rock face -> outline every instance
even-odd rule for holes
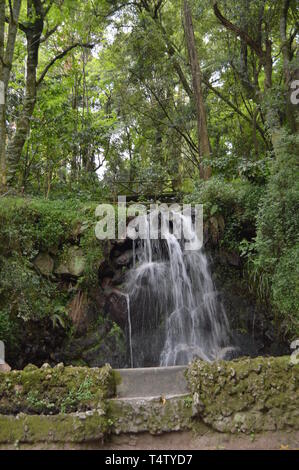
[[[39,253],[35,259],[34,260],[34,264],[41,273],[42,274],[46,276],[50,276],[52,274],[54,267],[54,261],[52,257],[47,253]]]
[[[0,415],[0,445],[13,444],[15,448],[24,443],[35,446],[37,444],[39,449],[45,445],[54,446],[61,449],[65,443],[68,446],[73,443],[90,442],[96,441],[98,446],[103,440],[105,436],[109,431],[109,424],[102,410],[53,415],[27,415],[20,413],[17,417],[5,415]]]
[[[88,321],[88,298],[84,292],[79,291],[68,305],[68,314],[71,319],[76,332],[76,333],[85,334],[87,329]]]
[[[46,360],[52,363],[62,360],[69,364],[96,366],[100,366],[108,362],[114,367],[125,367],[129,366],[128,315],[126,300],[123,294],[126,275],[133,263],[132,241],[128,239],[103,242],[99,255],[91,266],[87,247],[82,242],[88,224],[83,223],[78,225],[72,236],[63,240],[55,247],[43,247],[33,262],[37,271],[55,286],[60,306],[62,296],[63,306],[74,326],[71,339],[59,321],[53,326],[51,317],[38,321],[34,320],[26,322],[20,336],[20,348],[23,354],[7,349],[7,359],[13,367],[22,368],[27,362],[34,362],[39,365]],[[265,354],[276,355],[287,354],[288,350],[281,348],[270,319],[261,310],[245,289],[241,289],[241,277],[240,260],[236,254],[222,252],[218,254],[214,246],[212,256],[215,260],[212,269],[217,289],[221,293],[233,334],[234,350],[224,352],[220,359],[232,360],[239,350],[239,355],[255,356]],[[164,325],[160,324],[155,331],[146,326],[142,337],[132,339],[133,349],[143,365],[152,367],[160,363],[158,351],[165,339]],[[208,222],[215,230],[214,239],[218,240],[218,232],[222,231],[224,226],[221,218]],[[138,322],[142,312],[142,308],[135,312],[131,309],[131,321],[133,329],[138,326]],[[81,291],[83,279],[84,296]],[[220,269],[217,277],[217,264]],[[93,271],[89,280],[92,265]]]
[[[34,264],[41,274],[45,276],[50,276],[53,272],[57,275],[61,276],[66,275],[75,277],[79,277],[83,274],[86,264],[86,260],[82,249],[76,245],[72,245],[74,246],[70,246],[66,249],[62,259],[58,261],[57,266],[54,272],[54,267],[55,263],[54,259],[47,253],[39,253],[34,260]]]
[[[130,263],[133,257],[133,250],[128,250],[116,258],[115,263],[116,261],[117,266],[128,266]]]
[[[192,428],[192,419],[193,411],[186,396],[180,395],[169,398],[160,397],[142,398],[132,398],[124,400],[119,399],[114,399],[110,401],[110,411],[113,418],[113,423],[111,430],[111,434],[134,433],[134,434],[148,432],[152,434],[160,434],[172,431],[180,431]]]
[[[112,289],[110,294],[108,294],[106,299],[105,310],[112,320],[119,325],[123,330],[126,327],[128,318],[127,305],[126,298],[121,292],[116,289]]]
[[[210,364],[202,361],[196,361],[188,368],[187,377],[189,387],[193,396],[193,401],[197,403],[197,418],[217,431],[235,433],[240,432],[247,433],[285,429],[299,429],[299,365],[293,365],[290,361],[290,357],[265,358],[259,357],[254,359],[249,358],[227,362],[221,361]]]
[[[77,246],[72,246],[67,249],[62,261],[60,262],[55,270],[55,274],[62,275],[68,275],[76,277],[80,277],[83,273],[85,268],[86,262],[84,254],[81,248]]]
[[[68,364],[87,365],[91,367],[99,367],[108,362],[114,367],[118,368],[129,365],[126,361],[126,346],[124,336],[120,328],[116,329],[109,321],[103,321],[103,323],[93,327],[83,335],[73,338],[67,343],[65,343],[61,349],[56,351],[50,358],[55,362],[63,361]]]
[[[232,345],[236,347],[236,352],[239,351],[238,356],[249,356],[254,357],[262,355],[276,356],[280,356],[290,353],[289,344],[284,343],[278,332],[273,326],[271,314],[266,307],[263,307],[256,299],[250,290],[247,281],[243,278],[241,269],[233,259],[230,259],[231,253],[213,251],[210,255],[211,263],[211,273],[217,290],[220,294],[229,321],[232,337]],[[232,359],[236,357],[235,355],[226,355],[222,359]]]

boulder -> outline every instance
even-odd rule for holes
[[[69,257],[68,266],[70,274],[77,277],[81,276],[83,273],[85,268],[86,262],[83,252],[80,248],[79,248],[75,246],[69,249],[68,253]]]
[[[62,275],[68,275],[76,277],[80,277],[83,273],[86,265],[86,260],[82,249],[77,246],[72,246],[67,249],[63,259],[58,265],[55,271],[55,274]]]
[[[42,274],[46,276],[50,276],[52,274],[54,267],[54,261],[51,256],[47,253],[39,253],[34,260],[34,264],[36,267],[41,273]]]

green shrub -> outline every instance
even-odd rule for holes
[[[80,282],[80,289],[86,290],[95,285],[97,281],[97,266],[102,257],[101,243],[96,239],[94,232],[96,202],[83,204],[77,200],[59,201],[48,201],[41,199],[13,198],[15,197],[0,199],[0,222],[1,226],[0,239],[0,338],[11,344],[16,341],[26,322],[50,319],[54,327],[58,325],[68,327],[66,308],[73,294],[61,289],[54,277],[47,278],[41,275],[34,267],[33,260],[39,252],[54,252],[58,258],[64,247],[74,243],[82,247],[86,261],[86,267]]]
[[[262,191],[261,187],[247,181],[238,179],[229,182],[219,177],[213,177],[207,181],[198,182],[195,192],[185,198],[185,202],[195,204],[203,204],[204,218],[206,220],[210,217],[220,215],[224,218],[225,228],[221,242],[226,248],[239,250],[239,245],[243,238],[249,237],[250,238],[254,235],[255,225],[255,218],[258,205]]]
[[[57,289],[55,284],[39,275],[32,267],[31,263],[26,258],[14,256],[8,258],[0,257],[0,269],[1,273],[0,284],[0,337],[11,344],[15,342],[17,337],[21,331],[23,322],[27,322],[33,320],[42,320],[46,318],[50,318],[54,326],[58,310],[61,316],[67,302],[67,295]]]
[[[283,327],[286,332],[297,338],[299,330],[299,242],[292,248],[291,248],[282,256],[277,265],[273,276],[272,289],[273,305],[279,313],[280,319],[283,323]]]
[[[9,312],[6,307],[5,309],[0,309],[0,339],[6,343],[8,343],[13,344],[14,342],[15,331],[14,330],[14,325],[10,318]]]
[[[291,333],[293,337],[299,335],[299,302],[298,279],[298,263],[299,259],[298,250],[299,218],[299,168],[298,164],[299,136],[289,136],[285,131],[281,131],[275,146],[275,158],[273,162],[271,174],[266,190],[261,200],[257,217],[257,235],[249,256],[249,271],[261,298],[270,300],[284,329]]]

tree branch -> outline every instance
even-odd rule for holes
[[[68,47],[63,51],[54,57],[46,66],[37,81],[37,87],[39,87],[49,70],[56,62],[58,60],[62,59],[66,54],[72,50],[77,47],[84,47],[92,49],[95,46],[92,44],[88,44],[76,43]]]
[[[220,92],[215,88],[206,80],[203,77],[203,83],[215,94],[230,107],[240,116],[252,125],[252,119],[245,114],[235,105],[227,98]],[[269,147],[269,144],[265,138],[264,132],[262,128],[257,124],[256,126],[258,131],[268,147]]]
[[[215,15],[219,20],[223,26],[227,29],[235,33],[235,35],[239,37],[245,41],[252,50],[262,59],[264,58],[265,54],[265,53],[262,48],[248,33],[232,23],[226,18],[223,16],[218,7],[218,5],[217,0],[213,0],[213,8]]]
[[[56,32],[59,26],[58,24],[56,25],[50,30],[46,31],[45,35],[40,39],[40,43],[44,43],[50,36]]]

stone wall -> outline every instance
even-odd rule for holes
[[[8,373],[0,373],[0,414],[5,415],[15,415],[19,413],[51,415],[62,413],[81,412],[102,408],[104,399],[111,397],[115,395],[115,376],[109,364],[102,368],[64,367],[63,363],[51,368],[48,364],[44,364],[40,369],[33,365],[28,365],[24,370],[20,371],[15,370]]]
[[[208,363],[197,360],[186,371],[186,379],[190,393],[174,394],[172,390],[159,396],[144,396],[136,398],[118,397],[118,385],[121,379],[119,372],[112,370],[108,365],[103,368],[65,367],[61,364],[53,368],[47,365],[39,369],[34,366],[29,366],[23,371],[0,372],[0,446],[27,445],[41,448],[52,444],[59,448],[67,445],[91,443],[97,441],[98,447],[115,435],[138,434],[146,433],[157,435],[168,432],[192,430],[198,435],[209,433],[225,433],[237,435],[253,435],[268,432],[287,432],[289,436],[298,435],[299,427],[299,365],[291,365],[290,357],[264,358],[260,357],[253,359],[246,358],[225,362]],[[132,374],[132,387],[134,383],[134,374]]]
[[[188,384],[192,394],[193,405],[196,409],[195,420],[202,421],[217,431],[234,433],[239,432],[250,433],[283,429],[299,429],[299,364],[293,365],[288,357],[267,358],[263,357],[252,359],[246,358],[228,362],[221,361],[210,364],[202,361],[195,361],[189,368],[187,372]]]

